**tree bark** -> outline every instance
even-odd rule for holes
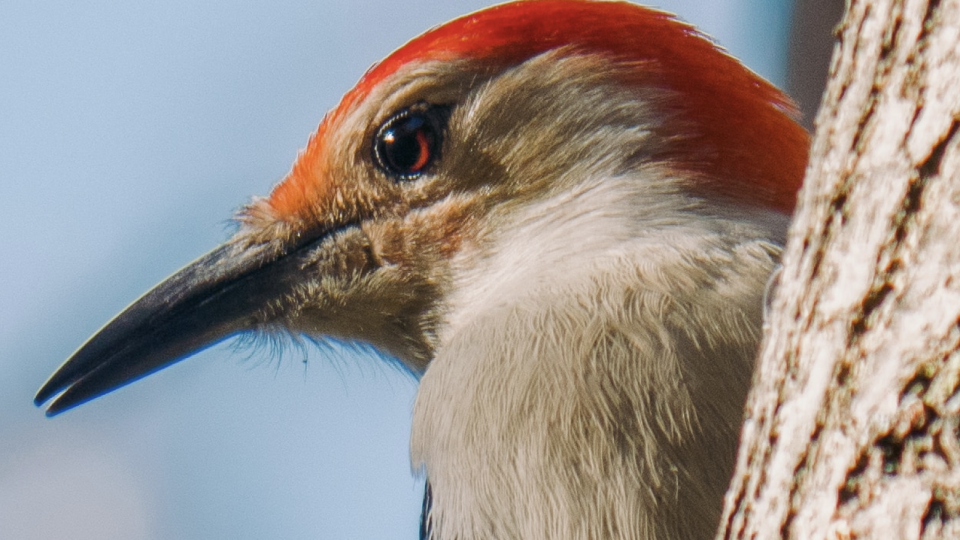
[[[818,115],[812,153],[770,309],[755,380],[748,402],[735,474],[726,498],[719,539],[960,538],[960,177],[960,0],[850,0],[840,26],[825,97]]]

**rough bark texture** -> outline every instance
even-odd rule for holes
[[[747,407],[741,447],[718,538],[904,538],[960,538],[960,268],[960,0],[852,0],[838,31],[839,44],[831,66],[831,80],[819,115],[811,159],[768,320],[759,366]]]

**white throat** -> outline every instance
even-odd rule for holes
[[[463,252],[454,265],[455,284],[435,358],[422,380],[414,415],[412,457],[415,467],[425,467],[434,495],[431,517],[438,538],[594,539],[707,538],[714,530],[732,461],[742,406],[759,337],[763,284],[776,262],[782,226],[771,229],[769,216],[759,214],[755,223],[723,216],[730,212],[707,207],[681,193],[670,173],[649,169],[643,176],[602,177],[494,217],[486,243]]]

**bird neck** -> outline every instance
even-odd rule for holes
[[[422,379],[415,409],[411,448],[414,466],[423,467],[433,488],[432,526],[437,538],[509,538],[566,539],[707,538],[714,532],[730,471],[742,407],[759,338],[763,284],[780,254],[767,216],[759,214],[755,223],[725,218],[723,207],[707,208],[675,191],[668,197],[648,197],[644,190],[672,188],[667,173],[660,185],[648,175],[642,183],[629,176],[598,179],[515,210],[490,229],[498,232],[454,263],[455,284],[433,362]]]

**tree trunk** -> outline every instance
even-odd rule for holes
[[[960,0],[851,0],[838,32],[829,85],[819,114],[811,158],[772,302],[754,386],[748,400],[739,455],[718,538],[798,538],[960,538],[960,246]]]

